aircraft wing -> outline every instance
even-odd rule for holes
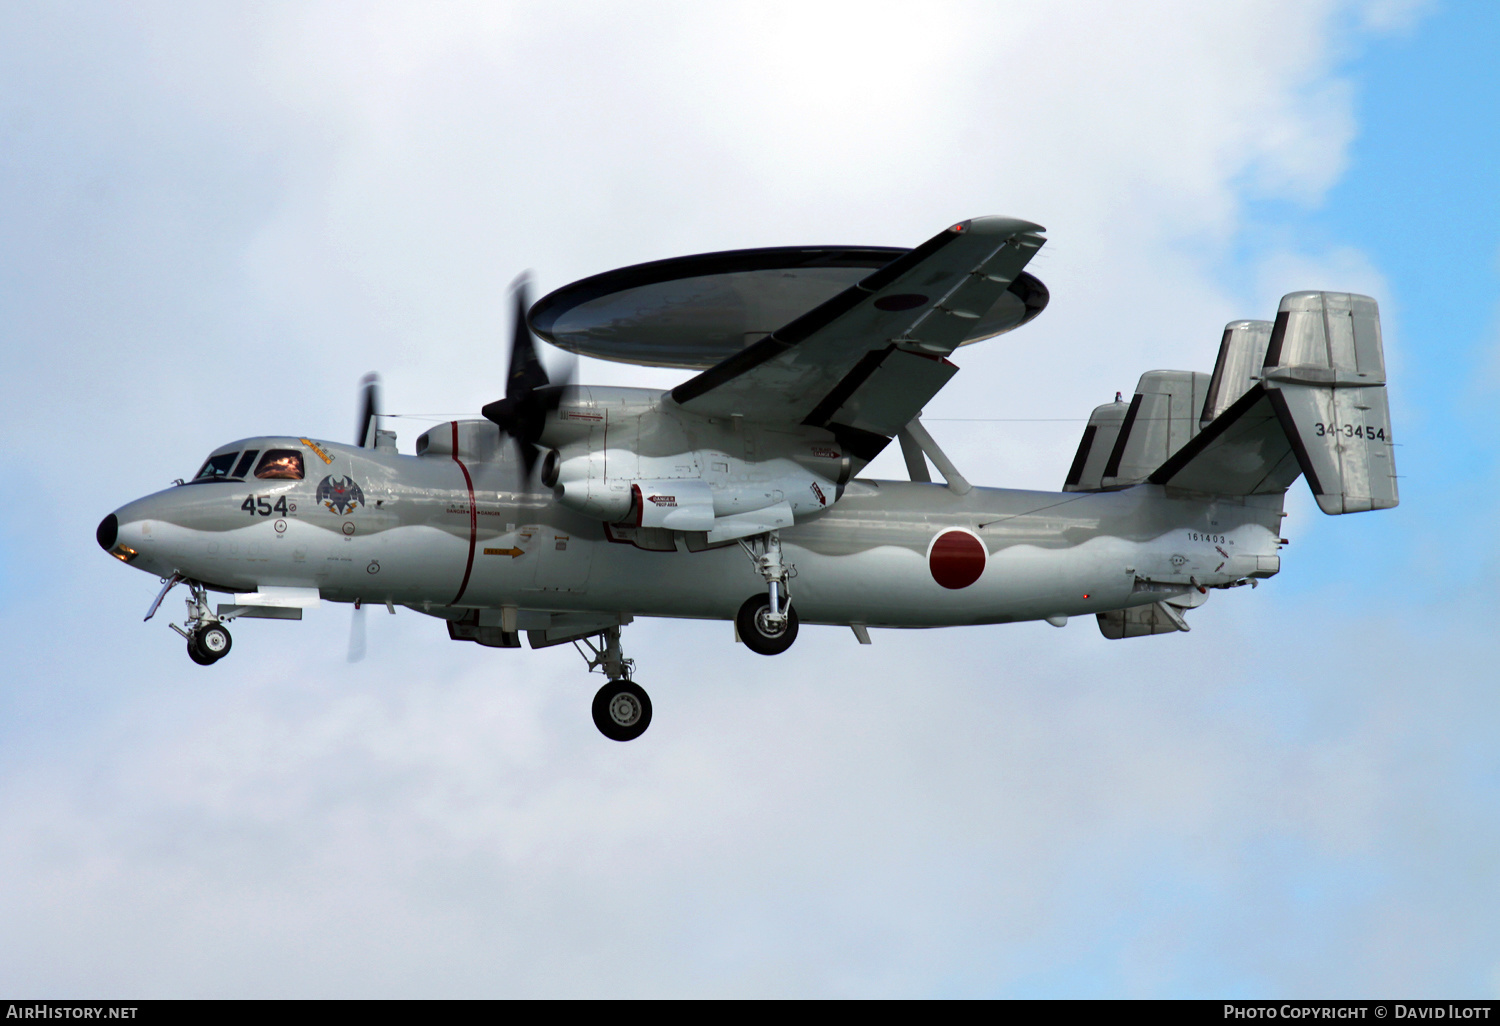
[[[1002,296],[1044,242],[1042,226],[1015,219],[988,216],[956,224],[826,302],[672,390],[672,398],[687,410],[708,416],[741,416],[751,422],[797,424],[829,428],[852,455],[868,460],[915,417],[958,368],[946,358]]]

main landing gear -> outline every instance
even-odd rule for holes
[[[642,735],[650,725],[652,714],[651,701],[645,690],[631,680],[635,667],[634,661],[624,657],[620,643],[620,627],[614,626],[600,633],[598,646],[586,638],[574,643],[576,649],[580,643],[589,650],[578,649],[588,664],[590,672],[598,670],[610,679],[596,694],[592,706],[592,715],[597,728],[606,737],[615,741],[630,741]]]
[[[205,666],[213,664],[227,655],[232,647],[232,638],[228,630],[209,605],[206,590],[201,583],[184,579],[175,573],[167,581],[147,615],[147,621],[153,616],[168,591],[178,583],[186,583],[191,593],[186,601],[187,611],[185,628],[170,623],[171,628],[185,639],[188,654],[194,663]]]
[[[761,655],[777,655],[789,649],[798,635],[799,621],[796,611],[791,608],[784,590],[779,596],[780,616],[773,610],[772,597],[765,595],[750,596],[741,606],[735,618],[735,623],[739,638],[751,651]]]
[[[763,655],[777,655],[789,649],[797,637],[800,619],[791,604],[788,582],[796,573],[795,567],[784,563],[778,532],[769,533],[739,542],[767,584],[765,594],[751,596],[741,606],[735,619],[738,636],[751,651]]]

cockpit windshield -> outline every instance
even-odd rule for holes
[[[238,451],[211,455],[194,478],[194,482],[211,481],[219,480],[228,478],[239,454]]]
[[[233,472],[232,477],[242,480],[249,471],[259,450],[250,449],[245,451],[239,460],[238,464]]]
[[[266,451],[255,471],[255,477],[261,479],[280,479],[301,480],[304,476],[303,458],[301,451],[286,449],[272,449]]]
[[[254,466],[254,478],[274,480],[303,480],[305,471],[302,451],[294,449],[272,449],[262,452],[258,448],[211,455],[192,480],[194,484],[207,482],[231,480],[243,481]]]

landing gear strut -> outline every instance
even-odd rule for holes
[[[792,607],[788,582],[796,573],[795,567],[783,562],[778,531],[739,542],[767,584],[766,593],[749,597],[740,607],[735,620],[739,637],[752,651],[762,655],[775,655],[786,651],[797,638],[800,618]]]
[[[632,740],[642,735],[650,725],[652,714],[651,702],[645,690],[631,680],[635,666],[634,661],[624,657],[620,643],[620,629],[617,625],[600,633],[598,646],[586,638],[574,643],[576,649],[580,643],[589,650],[579,649],[591,672],[598,670],[611,679],[596,693],[592,706],[592,715],[597,728],[606,738],[622,742]]]
[[[186,640],[188,656],[197,664],[206,666],[214,663],[228,654],[232,645],[231,635],[222,622],[209,606],[206,589],[198,582],[189,580],[185,582],[192,592],[186,602],[187,607],[186,628],[169,625]],[[174,575],[158,598],[157,604],[178,578]],[[147,619],[157,608],[154,604]]]

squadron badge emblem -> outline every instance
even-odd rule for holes
[[[324,478],[317,487],[316,499],[331,511],[340,516],[346,516],[353,512],[355,508],[364,504],[364,497],[360,488],[350,477],[336,477],[331,475]]]

